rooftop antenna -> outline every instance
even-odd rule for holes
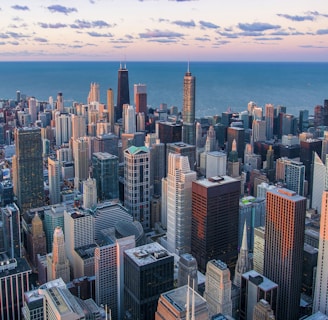
[[[195,280],[193,278],[192,296],[192,309],[191,320],[195,320],[195,295],[194,284]]]
[[[186,310],[186,320],[190,320],[189,309],[190,311],[189,304],[190,297],[189,288],[189,281],[190,275],[188,275],[188,280],[187,291],[188,289],[187,294],[187,301],[186,305],[187,303]]]
[[[126,55],[124,55],[124,69],[126,69]]]

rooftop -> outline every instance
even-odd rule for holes
[[[150,264],[159,260],[164,259],[170,257],[174,258],[173,257],[166,249],[159,244],[155,242],[154,243],[148,244],[131,249],[125,251],[125,254],[131,258],[137,265],[141,266],[145,265]]]
[[[211,187],[219,185],[229,184],[228,183],[239,181],[238,180],[229,176],[214,176],[216,177],[211,177],[207,179],[203,179],[194,181],[194,183],[196,183],[208,188]]]
[[[262,281],[263,280],[258,286],[261,290],[266,291],[268,291],[278,287],[278,284],[275,283],[269,279],[260,274],[254,270],[252,270],[243,274],[242,277],[248,280],[250,279],[250,277],[256,278],[257,277],[262,277]]]

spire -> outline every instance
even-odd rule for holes
[[[245,221],[243,231],[243,236],[242,240],[241,249],[239,250],[244,250],[248,252],[247,236],[247,230],[246,219]]]

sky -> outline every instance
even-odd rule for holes
[[[319,61],[328,62],[328,6],[325,0],[203,0],[38,0],[9,0],[0,2],[0,61],[46,61],[61,60],[92,61],[96,60],[107,61],[287,61]]]

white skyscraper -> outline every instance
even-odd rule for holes
[[[60,112],[56,112],[55,115],[55,130],[56,146],[60,146],[64,143],[68,143],[72,135],[72,126],[71,117],[69,114],[65,114],[65,113],[61,114]]]
[[[86,137],[84,138],[80,138],[76,140],[73,141],[73,153],[74,157],[75,179],[75,183],[74,181],[75,188],[79,188],[78,187],[79,182],[87,179],[89,175],[89,141]]]
[[[212,151],[207,154],[206,161],[206,178],[214,177],[215,176],[222,176],[226,175],[227,160],[227,156],[226,153],[219,151]]]
[[[28,108],[29,113],[31,116],[31,123],[35,123],[35,122],[37,119],[37,100],[33,97],[31,97],[28,101],[29,110]]]
[[[168,157],[167,193],[167,239],[169,251],[179,254],[190,252],[191,240],[191,209],[192,181],[196,180],[197,176],[196,172],[190,170],[190,167],[188,157],[177,154],[170,153]]]
[[[325,185],[327,174],[327,167],[328,165],[326,161],[326,167],[324,164],[317,153],[316,152],[314,156],[313,169],[313,180],[312,187],[311,208],[315,208],[320,215],[321,210],[322,200],[322,194],[325,189]]]
[[[328,265],[328,192],[326,189],[322,195],[322,202],[320,224],[320,230],[319,247],[317,267],[316,280],[314,296],[313,305],[313,313],[319,311],[328,316],[328,271],[327,273]]]
[[[73,140],[86,136],[86,118],[82,115],[77,115],[73,114],[71,117],[72,123],[72,136]]]
[[[58,161],[54,159],[48,158],[48,170],[49,190],[50,204],[55,204],[60,203],[61,198],[60,191],[60,166],[59,161]]]
[[[83,207],[86,208],[91,208],[97,204],[97,190],[96,179],[93,179],[89,177],[87,180],[83,181]]]
[[[134,107],[132,105],[128,105],[125,109],[124,107],[124,119],[125,123],[124,130],[125,128],[125,133],[135,133],[136,131],[136,115]]]

